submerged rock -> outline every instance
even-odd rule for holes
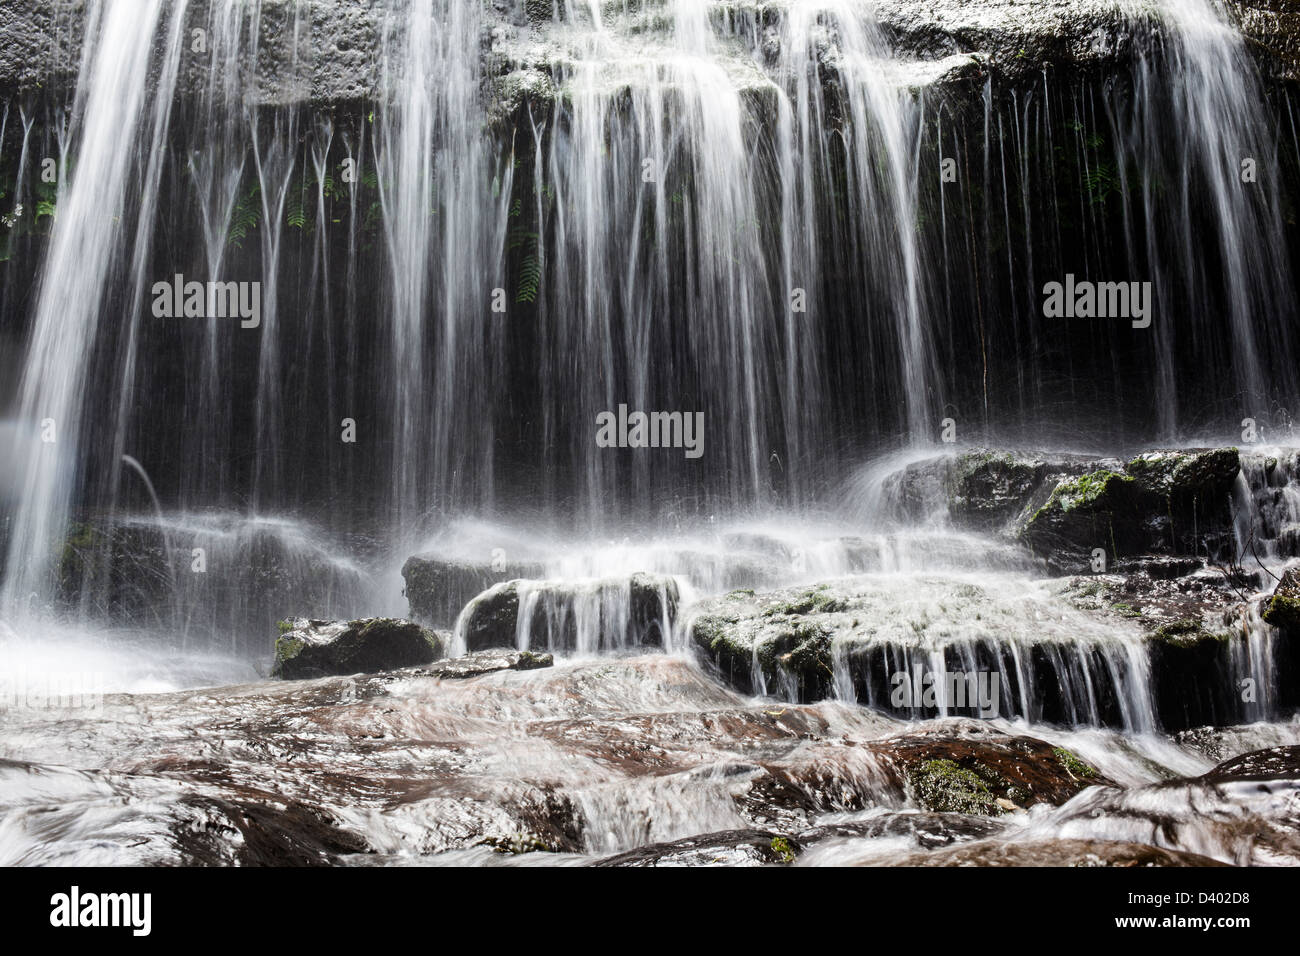
[[[1199,854],[1138,843],[1103,840],[1063,839],[1011,843],[984,841],[964,844],[928,853],[917,853],[882,861],[899,866],[1070,867],[1166,867],[1223,866],[1227,864]]]
[[[1260,626],[1241,586],[1219,570],[1200,566],[1190,573],[1179,576],[1184,566],[1175,561],[1146,560],[1117,564],[1118,573],[1075,577],[1065,588],[1075,606],[1097,614],[1102,621],[1125,622],[1142,630],[1147,667],[1146,685],[1157,722],[1167,730],[1250,722],[1291,706],[1296,660],[1282,652],[1276,637]],[[1256,685],[1254,694],[1243,694],[1242,679],[1251,678]],[[1271,662],[1268,670],[1258,669],[1256,662],[1261,654]]]
[[[445,655],[447,644],[445,637],[412,622],[383,618],[329,622],[301,618],[281,623],[282,632],[276,642],[272,676],[289,680],[376,672],[430,663]]]
[[[289,800],[281,804],[250,799],[236,801],[206,796],[184,797],[177,808],[173,842],[185,866],[336,866],[344,856],[367,852],[369,848],[361,837],[344,829],[332,814],[296,800]]]
[[[599,867],[721,866],[754,866],[792,863],[803,850],[795,839],[780,834],[759,830],[734,830],[695,836],[667,843],[649,845],[627,852],[595,861],[591,865]]]
[[[420,670],[420,675],[449,679],[462,679],[505,670],[529,670],[553,666],[553,655],[528,651],[503,650],[485,651],[457,658],[439,661]]]
[[[1087,787],[1116,785],[1067,749],[1031,737],[987,734],[980,726],[958,723],[933,730],[886,739],[872,746],[893,768],[911,801],[923,810],[992,816],[1029,808],[1037,803],[1059,806]]]
[[[1300,781],[1300,746],[1291,745],[1270,748],[1239,755],[1222,762],[1202,776],[1202,780],[1212,783],[1221,783],[1237,781]]]
[[[1180,732],[1172,738],[1179,746],[1195,750],[1211,760],[1223,761],[1235,755],[1248,753],[1252,751],[1300,744],[1300,723],[1281,724],[1257,722],[1253,724],[1224,727],[1199,727]]]
[[[991,816],[956,813],[905,810],[878,812],[865,819],[839,821],[819,825],[796,833],[795,838],[804,848],[812,848],[820,844],[883,839],[905,839],[918,850],[930,850],[992,836],[1003,832],[1007,826],[1006,821]]]
[[[1062,843],[1145,844],[1175,855],[1184,848],[1237,864],[1295,862],[1294,759],[1256,754],[1199,776],[1208,763],[1196,760],[1187,779],[1167,780],[1170,770],[1143,762],[1130,769],[1124,736],[1096,735],[1097,766],[1044,739],[1016,736],[970,721],[946,720],[909,728],[875,712],[835,703],[800,706],[754,702],[724,689],[682,657],[654,654],[484,675],[468,681],[439,679],[437,665],[376,674],[152,694],[113,694],[94,715],[40,710],[8,715],[0,774],[1,864],[155,865],[470,862],[502,864],[600,861],[625,865],[890,862],[921,852],[925,859],[996,863],[1004,858],[1097,862]],[[975,813],[914,810],[915,779],[935,761],[946,761],[977,778],[1003,813],[993,817],[979,788],[948,787],[927,799],[964,801]],[[1135,789],[1108,786],[1111,767]],[[997,801],[1032,807],[1032,818]]]
[[[542,581],[516,580],[498,584],[472,600],[457,625],[469,651],[503,647],[587,652],[667,645],[680,598],[674,578],[638,572],[626,578],[585,581]]]
[[[694,605],[687,617],[690,636],[725,681],[748,693],[765,693],[793,701],[847,698],[911,719],[940,714],[988,717],[1026,716],[1051,722],[1124,723],[1119,681],[1133,669],[1124,643],[1111,635],[1125,632],[1124,623],[1090,621],[1084,613],[1073,613],[1052,582],[1027,583],[1018,577],[977,581],[967,576],[917,575],[904,585],[889,575],[844,579],[819,585],[760,593],[739,591]],[[1056,608],[1047,628],[1039,621],[1044,605]]]

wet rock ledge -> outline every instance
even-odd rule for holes
[[[917,83],[957,82],[988,73],[1009,81],[1033,80],[1045,70],[1068,72],[1113,69],[1161,38],[1152,4],[1134,0],[879,0],[874,4],[883,33],[903,59],[911,60]],[[376,100],[380,78],[379,50],[387,5],[327,0],[262,0],[258,59],[244,68],[253,77],[250,102],[335,104]],[[0,95],[63,87],[74,82],[84,33],[84,6],[64,0],[9,0],[0,7]],[[495,94],[507,100],[521,93],[546,99],[551,64],[565,60],[565,30],[550,21],[552,4],[523,0],[494,0],[484,8],[482,47],[486,74],[494,79]],[[1294,80],[1300,77],[1300,16],[1287,0],[1230,0],[1229,4],[1262,67],[1273,76]],[[734,0],[714,3],[714,24],[758,32],[765,47],[778,42],[782,5],[765,0]],[[645,35],[666,32],[663,4],[648,1],[627,11],[623,5],[605,4],[607,20],[627,19],[626,29]],[[185,66],[180,85],[186,96],[200,92],[209,79],[205,65]],[[211,0],[191,0],[187,8],[187,28],[208,26],[212,19]]]

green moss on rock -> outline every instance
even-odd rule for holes
[[[948,759],[935,759],[922,762],[909,770],[906,780],[914,800],[925,809],[937,812],[950,812],[987,815],[999,815],[1005,812],[980,776]]]
[[[1194,619],[1183,619],[1158,626],[1151,635],[1152,639],[1177,647],[1191,647],[1206,641],[1227,641],[1230,635],[1208,631],[1201,621]]]
[[[294,636],[283,633],[276,641],[274,669],[277,673],[282,670],[285,664],[298,656],[306,644],[303,640]]]
[[[1064,769],[1072,776],[1078,778],[1092,778],[1097,776],[1097,771],[1070,751],[1060,747],[1054,747],[1053,753]]]
[[[788,864],[794,862],[796,856],[791,847],[790,842],[784,837],[778,836],[772,838],[770,843],[771,849],[781,863]]]
[[[1271,597],[1264,601],[1262,617],[1269,624],[1285,631],[1300,634],[1300,570],[1291,569],[1284,574]]]

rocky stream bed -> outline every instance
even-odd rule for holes
[[[837,536],[800,550],[774,534],[729,532],[720,558],[670,573],[687,551],[657,550],[638,572],[557,576],[544,558],[485,562],[424,552],[404,566],[412,619],[284,619],[267,680],[163,693],[111,693],[78,710],[12,707],[0,715],[0,862],[23,864],[382,864],[799,865],[1300,865],[1300,724],[1297,708],[1295,536],[1291,505],[1294,452],[1221,449],[1145,453],[1122,461],[983,450],[917,460],[878,485],[875,506],[909,522],[905,548],[894,533]],[[982,675],[982,683],[944,682],[949,673]],[[906,554],[922,556],[925,571],[898,566]],[[917,530],[931,525],[944,547]]]

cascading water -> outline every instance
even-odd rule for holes
[[[81,431],[88,426],[88,406],[103,400],[89,389],[87,370],[99,342],[98,331],[103,314],[125,306],[116,282],[135,284],[117,238],[127,234],[123,224],[138,216],[146,236],[155,210],[157,177],[148,175],[143,192],[133,190],[133,164],[160,151],[177,64],[175,37],[161,69],[159,87],[151,105],[147,98],[156,31],[165,27],[162,0],[154,0],[135,10],[120,4],[96,3],[89,8],[88,29],[102,32],[101,43],[88,45],[72,126],[78,156],[77,171],[60,202],[61,211],[46,266],[22,383],[18,420],[41,428],[19,443],[25,465],[8,540],[10,549],[0,604],[12,615],[34,594],[39,601],[48,591],[51,542],[63,533],[80,478],[87,467]],[[136,322],[138,313],[127,313],[128,324]],[[158,116],[150,125],[150,104]]]
[[[376,743],[401,799],[330,790],[353,771],[323,774],[327,816],[379,854],[432,854],[528,839],[578,855],[614,854],[710,831],[786,825],[785,792],[817,823],[884,843],[825,852],[828,859],[897,856],[899,818],[928,805],[912,759],[939,738],[957,754],[1005,737],[1014,753],[1135,790],[979,832],[1010,843],[1062,832],[1122,841],[1121,817],[1163,774],[1200,775],[1225,748],[1294,743],[1295,663],[1272,593],[1300,555],[1300,470],[1293,447],[1296,203],[1300,148],[1291,89],[1266,81],[1229,10],[1213,0],[1162,0],[1109,13],[1117,53],[1100,68],[1027,68],[923,45],[886,1],[565,3],[390,0],[341,13],[332,4],[95,0],[87,5],[75,90],[6,98],[0,125],[0,345],[0,432],[17,450],[0,468],[0,651],[23,670],[55,669],[40,633],[109,673],[108,690],[135,693],[248,679],[301,653],[300,621],[411,616],[451,655],[498,654],[505,671],[321,678],[310,719],[286,691],[213,700],[249,723],[319,727],[322,765],[355,757],[333,737],[421,741],[406,754]],[[1153,323],[1048,317],[1043,287],[1066,279],[1152,284]],[[0,781],[0,859],[47,860],[22,783]],[[72,798],[186,806],[174,792],[118,777],[63,782]],[[20,723],[2,758],[68,760],[40,723]],[[255,295],[257,317],[212,314],[214,282]],[[1215,857],[1254,861],[1250,848],[1187,824],[1188,839]],[[197,307],[161,315],[156,285],[208,285]],[[180,696],[158,723],[184,739],[206,705]],[[70,824],[86,859],[128,822]],[[153,742],[120,727],[123,767],[151,766]],[[637,448],[628,412],[677,424]],[[425,786],[427,766],[444,767],[460,800]],[[248,742],[247,753],[277,753],[278,725]],[[473,758],[449,757],[428,741],[463,741]],[[42,159],[54,153],[58,184],[37,185]],[[1172,457],[1166,471],[1139,456],[1157,443]],[[112,732],[94,723],[91,746],[113,750]],[[619,423],[613,443],[598,439],[605,415]],[[998,807],[1025,810],[1017,784]]]
[[[1221,364],[1230,361],[1243,415],[1261,416],[1274,396],[1269,385],[1278,380],[1277,371],[1292,366],[1296,299],[1290,264],[1281,245],[1260,238],[1282,233],[1282,193],[1271,180],[1278,165],[1275,125],[1262,108],[1264,97],[1241,35],[1230,25],[1216,0],[1164,0],[1160,8],[1172,30],[1172,66],[1178,79],[1172,112],[1160,117],[1144,100],[1160,82],[1148,67],[1139,74],[1138,102],[1146,112],[1137,118],[1134,161],[1145,169],[1157,168],[1155,152],[1169,150],[1171,130],[1195,130],[1169,193],[1158,198],[1152,192],[1160,186],[1149,179],[1141,184],[1146,225],[1145,247],[1158,276],[1168,267],[1178,271],[1180,281],[1164,278],[1157,293],[1166,301],[1180,299],[1179,285],[1188,296],[1189,329],[1184,333],[1167,322],[1160,330],[1162,389],[1173,388],[1169,367],[1175,334],[1186,334],[1198,346],[1208,320],[1226,314],[1230,347],[1210,354]],[[1176,395],[1162,394],[1161,423],[1167,435],[1176,432]],[[1214,256],[1215,272],[1222,277],[1221,299],[1205,289],[1210,277],[1203,273],[1207,253]],[[1160,252],[1166,238],[1157,231],[1177,227],[1180,241],[1171,254]],[[1164,210],[1176,210],[1177,224],[1160,221]],[[1167,254],[1174,261],[1162,268],[1161,261]],[[1204,308],[1211,301],[1219,306],[1211,313]],[[1209,207],[1203,222],[1197,210]]]

